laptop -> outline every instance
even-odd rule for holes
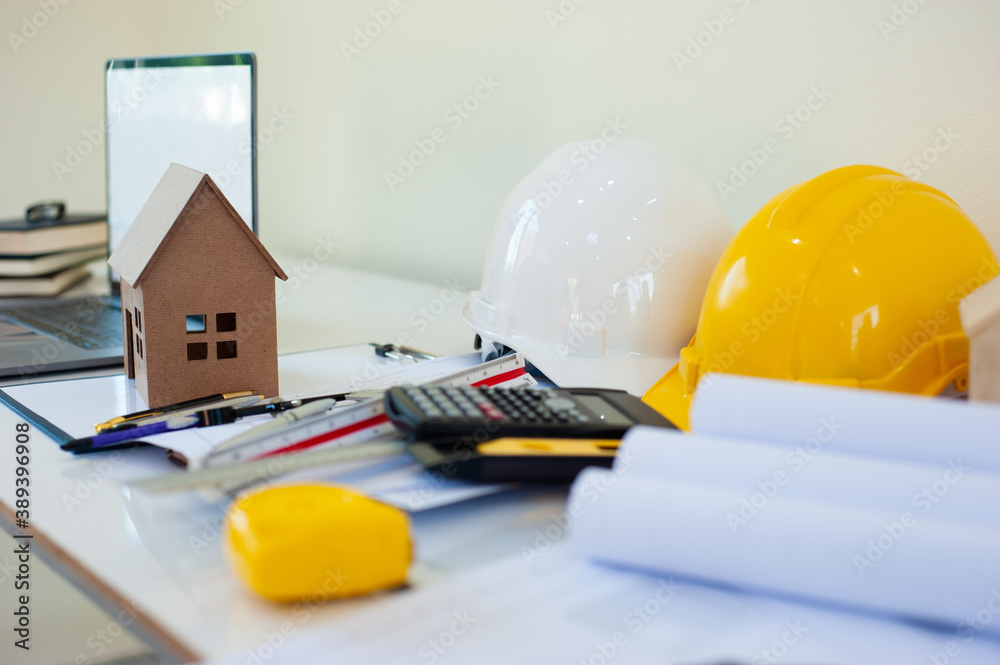
[[[113,59],[105,65],[107,196],[110,256],[170,164],[174,162],[209,174],[256,235],[257,231],[256,110],[256,62],[253,53]],[[119,276],[109,268],[110,296],[25,301],[0,306],[0,377],[30,378],[47,373],[122,365],[123,355]]]

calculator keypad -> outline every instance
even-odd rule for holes
[[[421,416],[430,421],[462,421],[476,423],[491,421],[504,421],[506,425],[545,426],[585,425],[593,420],[588,414],[578,409],[575,401],[548,390],[525,388],[512,389],[506,388],[441,387],[437,386],[403,386],[403,392],[421,412]]]

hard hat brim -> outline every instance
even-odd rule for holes
[[[552,344],[519,336],[503,334],[495,330],[491,330],[481,322],[473,320],[468,302],[462,309],[463,320],[473,330],[484,338],[521,352],[524,357],[559,387],[585,387],[623,390],[639,397],[661,377],[666,370],[677,362],[677,356],[663,357],[635,354],[616,354],[598,358],[565,358],[554,352]]]
[[[642,401],[657,411],[672,422],[680,429],[684,431],[690,431],[689,412],[692,399],[692,395],[688,391],[677,364],[671,369],[643,395]]]

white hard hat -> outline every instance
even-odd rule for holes
[[[557,385],[619,388],[640,396],[672,367],[695,331],[699,310],[711,273],[734,231],[726,212],[710,187],[680,163],[653,144],[621,138],[608,144],[601,139],[567,145],[555,151],[514,188],[499,215],[488,250],[480,288],[472,293],[462,315],[487,345],[503,345],[519,351]]]

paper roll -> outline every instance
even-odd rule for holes
[[[701,380],[690,410],[691,431],[700,434],[758,440],[772,443],[822,445],[841,451],[942,464],[958,458],[978,471],[1000,473],[1000,407],[944,399],[722,374],[709,374]]]
[[[938,467],[850,457],[834,453],[817,456],[780,486],[772,474],[785,466],[779,447],[637,428],[623,441],[618,469],[586,470],[573,485],[567,511],[572,518],[571,536],[581,552],[596,559],[663,573],[676,574],[957,625],[975,616],[992,602],[1000,610],[1000,490],[998,478],[971,472],[947,474]],[[931,487],[940,479],[948,488],[926,509],[913,503],[913,487]],[[1000,631],[999,612],[994,620],[972,628]]]

